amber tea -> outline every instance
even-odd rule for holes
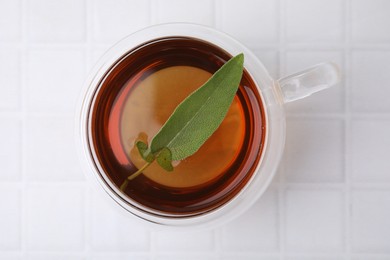
[[[93,104],[91,122],[92,144],[100,164],[110,181],[119,187],[128,176],[142,166],[144,162],[135,146],[136,141],[150,142],[180,102],[209,79],[231,56],[220,48],[212,44],[198,39],[186,37],[169,37],[154,40],[146,43],[125,54],[106,74],[103,78]],[[195,154],[181,161],[174,162],[174,172],[167,172],[154,163],[139,176],[130,182],[124,192],[132,200],[155,212],[171,215],[184,216],[202,214],[223,205],[237,194],[251,178],[262,153],[266,128],[263,105],[255,84],[248,72],[244,70],[239,89],[226,117],[218,129]]]

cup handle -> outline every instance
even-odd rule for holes
[[[302,71],[277,80],[283,100],[285,103],[297,100],[309,96],[314,93],[330,87],[334,85],[339,82],[340,78],[340,72],[338,67],[336,64],[329,62],[324,62],[326,63],[321,63],[312,67]]]

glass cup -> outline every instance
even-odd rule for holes
[[[85,84],[85,88],[77,111],[76,122],[77,140],[81,161],[88,176],[100,185],[100,190],[104,190],[109,197],[128,212],[147,223],[162,226],[189,227],[196,226],[211,227],[228,222],[244,212],[262,195],[270,183],[276,171],[283,152],[285,140],[285,124],[284,103],[294,101],[308,96],[316,92],[330,87],[339,81],[339,72],[337,66],[332,63],[322,63],[301,72],[276,80],[272,79],[261,61],[245,46],[230,36],[214,29],[194,24],[175,23],[152,26],[128,36],[120,41],[104,54],[92,70]],[[196,38],[214,44],[233,56],[244,52],[245,60],[244,67],[255,82],[265,109],[265,120],[267,129],[262,154],[256,166],[255,172],[247,183],[231,200],[212,210],[192,216],[184,216],[180,217],[173,215],[161,214],[139,204],[124,194],[117,186],[112,183],[98,161],[91,139],[91,105],[94,101],[94,97],[99,91],[100,83],[106,72],[127,53],[136,47],[155,39],[173,36],[189,37]]]

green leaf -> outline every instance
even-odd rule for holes
[[[171,151],[167,148],[163,148],[159,153],[156,158],[157,162],[161,167],[167,171],[173,171],[172,160],[172,155]]]
[[[181,160],[195,153],[203,144],[217,129],[224,119],[236,93],[240,83],[243,71],[243,65],[244,57],[242,53],[231,59],[218,70],[208,81],[179,104],[172,114],[151,142],[150,149],[151,153],[155,154],[163,149],[168,148],[171,154],[173,160]]]
[[[138,150],[144,160],[150,163],[154,160],[154,156],[150,151],[147,144],[141,141],[137,141],[136,144]]]
[[[203,144],[216,130],[221,124],[227,113],[237,91],[242,76],[243,70],[244,55],[240,54],[231,59],[216,72],[207,82],[181,102],[160,130],[152,140],[150,147],[145,143],[141,141],[136,142],[137,149],[143,158],[147,163],[125,179],[120,188],[125,191],[129,182],[141,174],[155,160],[164,169],[168,171],[173,171],[172,160],[181,160],[195,153]]]

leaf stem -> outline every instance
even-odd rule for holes
[[[132,180],[141,174],[151,163],[152,162],[148,162],[137,171],[128,177],[127,180],[131,181]]]
[[[153,161],[152,162],[148,162],[139,169],[134,173],[127,177],[126,179],[120,187],[120,189],[124,192],[126,189],[128,185],[129,181],[130,181],[139,176]]]

